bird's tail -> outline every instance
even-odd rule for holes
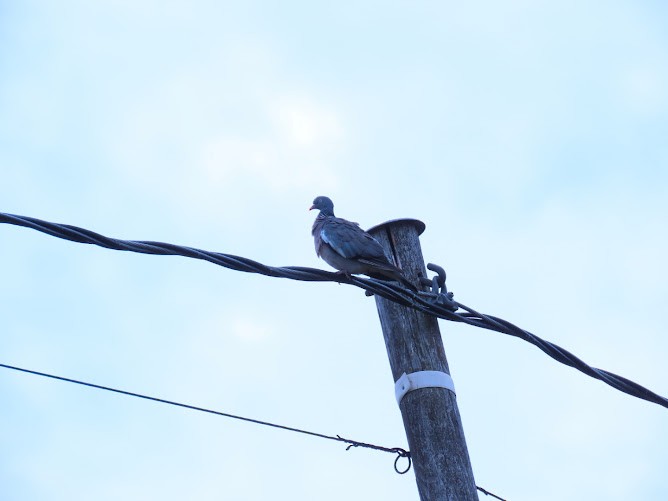
[[[382,280],[393,280],[399,282],[407,287],[414,292],[418,292],[418,288],[405,277],[401,269],[389,263],[383,263],[373,262],[374,273],[369,273],[370,277]]]

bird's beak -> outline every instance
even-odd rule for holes
[[[309,209],[309,211],[315,209],[315,205],[312,205]]]

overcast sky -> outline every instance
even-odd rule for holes
[[[315,195],[331,196],[337,215],[369,227],[390,219],[412,216],[426,223],[421,245],[426,260],[446,267],[449,288],[461,303],[508,320],[575,353],[587,363],[625,376],[667,397],[665,304],[668,298],[668,7],[662,2],[308,2],[4,1],[0,4],[0,211],[76,225],[116,238],[163,241],[249,257],[267,264],[330,268],[316,257],[309,229],[316,214],[307,211]],[[196,260],[125,253],[63,241],[25,228],[0,225],[0,362],[387,447],[407,447],[374,301],[357,288],[329,283],[305,283],[239,273]],[[414,474],[396,475],[391,455],[176,408],[1,369],[0,380],[0,496],[4,501],[139,500],[263,500],[418,499]],[[504,335],[440,321],[477,484],[510,500],[667,500],[668,409],[630,397],[553,360],[531,345]]]

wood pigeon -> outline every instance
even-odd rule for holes
[[[380,243],[368,233],[360,228],[358,224],[344,219],[335,217],[332,200],[324,196],[317,196],[309,210],[318,209],[320,211],[313,224],[312,231],[317,255],[334,268],[347,275],[354,274],[364,274],[376,279],[398,281],[415,291],[416,287],[404,277],[400,268],[393,265],[387,257]]]

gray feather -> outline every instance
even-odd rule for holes
[[[313,224],[312,231],[316,252],[319,257],[336,269],[348,274],[364,274],[374,278],[399,281],[416,291],[415,286],[404,277],[401,269],[392,264],[380,243],[368,233],[361,229],[358,224],[344,219],[335,217],[331,200],[326,197],[317,197],[310,209],[319,209],[320,212]]]

